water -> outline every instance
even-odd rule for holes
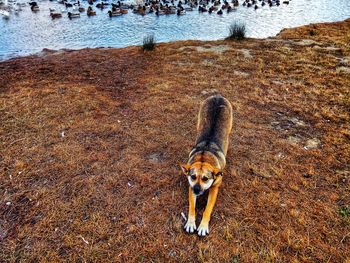
[[[22,8],[18,15],[12,13],[9,20],[0,18],[0,61],[13,57],[26,55],[40,52],[43,48],[56,49],[66,48],[71,49],[78,49],[88,47],[122,47],[142,44],[143,37],[149,34],[154,34],[158,42],[193,39],[206,40],[213,40],[225,38],[228,33],[228,27],[234,20],[245,21],[248,37],[263,38],[276,35],[281,29],[313,23],[340,21],[350,17],[350,0],[291,0],[289,5],[282,4],[278,7],[264,6],[255,11],[252,7],[248,8],[240,5],[234,12],[220,16],[216,14],[200,13],[196,11],[188,12],[184,16],[170,15],[157,17],[154,13],[143,16],[132,13],[130,9],[128,14],[117,17],[109,18],[107,13],[110,6],[102,11],[96,8],[97,16],[87,17],[86,12],[82,13],[80,18],[69,20],[65,12],[62,18],[52,20],[49,15],[49,8],[62,9],[63,5],[48,1],[39,1],[40,11],[35,13],[31,11],[28,5]],[[81,1],[84,8],[88,7],[87,2]]]

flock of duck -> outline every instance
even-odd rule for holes
[[[58,3],[65,7],[59,10],[50,8],[50,15],[53,19],[62,17],[63,13],[67,13],[67,15],[70,19],[75,18],[79,18],[82,13],[86,12],[87,16],[92,16],[96,15],[95,7],[102,10],[109,9],[107,13],[110,17],[119,16],[126,14],[131,10],[136,14],[144,15],[153,13],[158,16],[163,15],[168,15],[172,14],[183,15],[187,12],[197,10],[202,13],[205,12],[211,13],[215,12],[219,15],[222,15],[225,10],[228,13],[235,10],[240,5],[248,8],[253,7],[255,10],[266,5],[271,6],[278,6],[281,4],[280,0],[244,0],[239,3],[239,0],[231,0],[230,4],[227,0],[179,0],[175,2],[175,0],[143,0],[142,4],[129,4],[119,1],[115,3],[104,2],[94,3],[97,0],[87,0],[89,5],[87,9],[82,6],[79,0],[73,3],[66,0],[57,0]],[[0,15],[4,15],[4,18],[9,18],[11,11],[17,12],[27,5],[24,3],[14,3],[6,8],[1,8],[3,6],[1,0],[0,0]],[[37,2],[33,1],[28,3],[32,11],[37,12],[41,10]],[[289,4],[289,0],[282,0],[284,4]]]

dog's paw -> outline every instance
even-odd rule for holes
[[[196,227],[195,220],[191,220],[189,219],[185,225],[184,228],[187,233],[193,233],[196,229]]]
[[[199,225],[197,232],[198,230],[198,235],[201,236],[207,236],[205,235],[209,234],[209,229],[208,224],[201,223],[200,226]]]

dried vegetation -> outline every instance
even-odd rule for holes
[[[338,23],[314,25],[283,31],[278,37],[264,40],[222,41],[211,42],[185,41],[158,45],[153,52],[142,52],[139,47],[120,49],[86,49],[79,51],[52,52],[47,50],[40,55],[0,62],[0,262],[107,262],[350,262],[349,188],[350,184],[350,96],[349,92],[350,20]],[[181,213],[187,210],[187,181],[180,173],[176,163],[185,161],[196,136],[195,125],[199,102],[215,92],[220,92],[232,102],[234,109],[234,126],[223,184],[211,222],[211,234],[204,239],[184,233]],[[204,200],[199,205],[204,208]]]

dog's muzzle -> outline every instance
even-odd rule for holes
[[[192,189],[195,195],[200,195],[201,193],[201,188],[199,184],[198,184],[194,185],[194,187]]]

